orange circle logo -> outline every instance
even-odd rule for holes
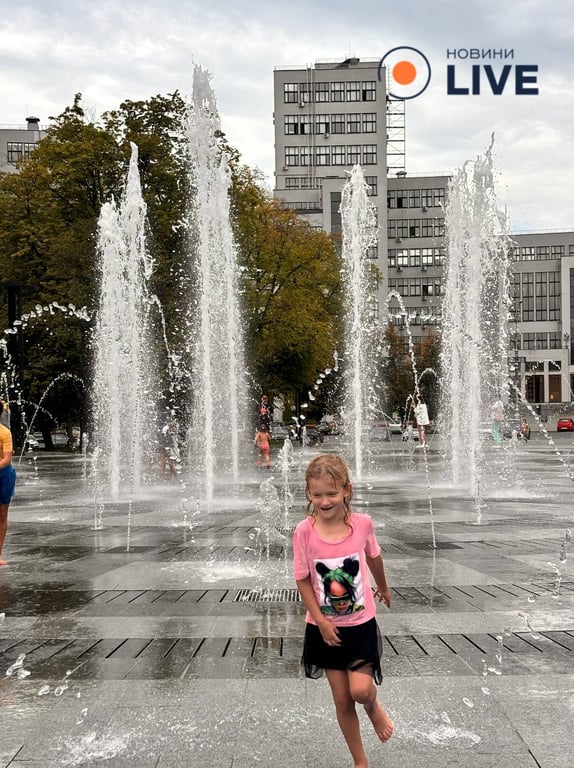
[[[398,99],[411,99],[421,94],[428,86],[431,76],[431,68],[428,59],[422,52],[415,48],[407,46],[400,46],[390,50],[384,55],[379,64],[379,80],[382,80],[384,67],[387,81],[387,92],[389,96]]]

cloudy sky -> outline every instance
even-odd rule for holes
[[[211,71],[224,130],[247,164],[262,169],[272,188],[273,156],[273,67],[312,64],[318,59],[337,59],[351,55],[376,59],[395,46],[412,46],[424,52],[432,66],[432,82],[422,95],[407,102],[407,169],[410,175],[420,172],[452,172],[485,150],[494,131],[498,200],[508,207],[513,230],[574,229],[573,183],[574,167],[574,6],[571,0],[432,0],[354,0],[328,0],[278,2],[274,0],[211,0],[99,0],[90,4],[73,0],[22,0],[16,3],[0,0],[0,124],[22,124],[29,113],[39,116],[43,124],[72,103],[75,92],[82,92],[85,109],[92,118],[128,99],[142,99],[179,90],[187,97],[191,90],[193,65],[197,64]],[[513,69],[503,94],[496,96],[489,92],[485,76],[480,96],[453,96],[446,93],[446,70],[448,49],[513,49],[514,57],[504,63],[538,66],[538,96],[515,96]],[[457,62],[457,87],[470,85],[470,62]],[[479,65],[491,63],[498,74],[501,61],[479,61]]]

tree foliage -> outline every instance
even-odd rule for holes
[[[244,294],[247,324],[247,346],[251,367],[257,382],[263,389],[284,394],[300,390],[314,381],[318,372],[329,365],[340,334],[340,264],[334,242],[325,232],[313,230],[308,223],[274,199],[259,186],[250,170],[243,167],[234,177],[234,217],[237,242],[245,276]]]
[[[17,386],[25,399],[42,404],[60,426],[86,423],[86,395],[91,377],[90,331],[98,304],[97,224],[102,204],[123,194],[132,142],[138,146],[138,166],[149,222],[147,242],[155,266],[150,291],[158,296],[163,311],[168,345],[177,348],[182,316],[189,311],[190,282],[189,257],[189,170],[182,127],[188,106],[177,92],[143,101],[125,101],[96,122],[87,118],[78,93],[69,107],[52,120],[45,137],[15,174],[0,174],[0,281],[21,286],[23,312],[55,302],[89,308],[92,324],[69,313],[46,313],[26,326],[24,337],[23,379]],[[248,359],[254,381],[271,392],[294,392],[312,383],[318,372],[329,364],[339,339],[340,273],[336,247],[327,234],[315,230],[272,198],[258,174],[241,165],[239,154],[221,133],[218,140],[232,167],[233,223],[243,277],[242,294],[245,315]],[[7,323],[6,306],[0,308],[0,320]]]
[[[416,371],[416,379],[411,355],[405,345],[405,337],[400,335],[395,327],[389,323],[383,334],[386,351],[379,377],[384,383],[384,402],[387,413],[399,412],[401,407],[406,407],[418,395],[427,403],[430,419],[435,418],[438,410],[439,338],[435,333],[429,333],[413,344],[413,354]]]

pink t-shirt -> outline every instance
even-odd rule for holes
[[[301,580],[309,577],[322,613],[330,617],[336,625],[351,626],[364,623],[377,615],[366,557],[377,557],[380,553],[380,548],[376,539],[371,518],[367,514],[352,513],[349,520],[350,528],[341,540],[333,542],[324,541],[319,536],[309,516],[296,526],[293,538],[295,580]],[[308,611],[305,621],[315,624]]]

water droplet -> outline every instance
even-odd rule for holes
[[[50,686],[46,684],[46,685],[41,686],[37,693],[38,696],[42,696],[48,694],[50,690]]]
[[[489,695],[491,694],[490,689],[485,686],[481,688],[482,693],[485,695]]]
[[[528,602],[531,603],[535,602],[536,598],[534,595],[530,595],[528,598]]]
[[[20,668],[17,673],[18,680],[19,679],[24,679],[29,676],[30,676],[31,672],[23,668]]]
[[[470,708],[474,708],[474,705],[473,701],[465,697],[463,697],[463,702],[466,706]]]

